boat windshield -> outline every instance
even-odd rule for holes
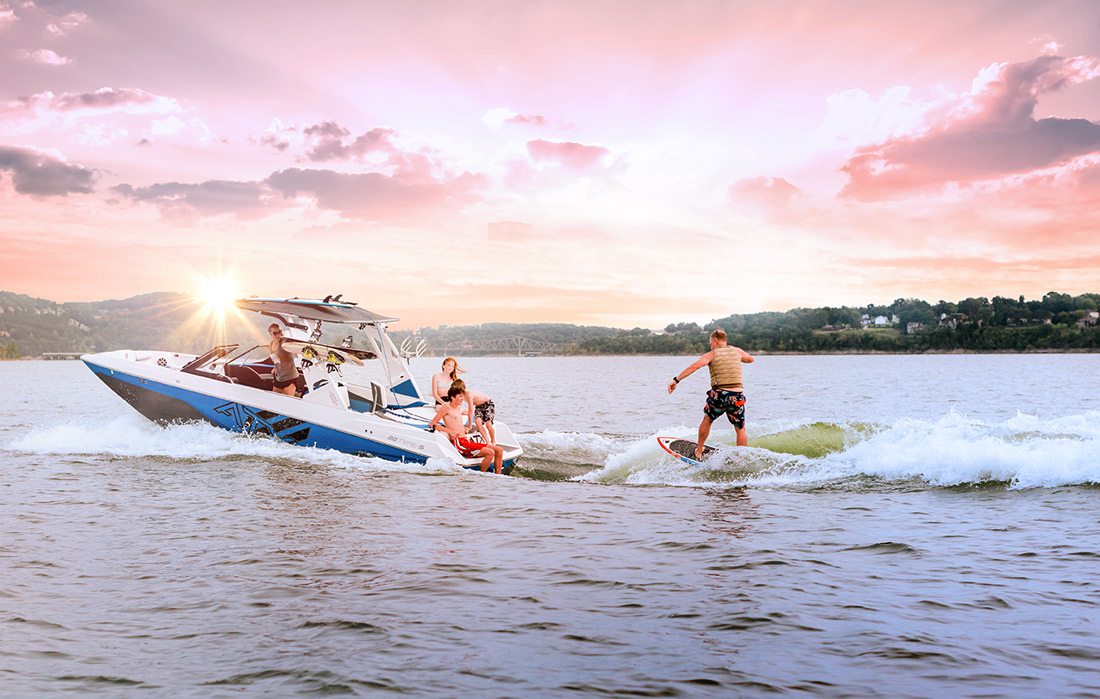
[[[224,362],[224,364],[236,366],[263,363],[271,364],[270,357],[271,351],[267,345],[256,345],[241,352]]]

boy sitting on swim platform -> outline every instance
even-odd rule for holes
[[[485,442],[496,446],[494,425],[495,415],[495,405],[492,399],[484,394],[468,389],[462,379],[456,379],[451,386],[458,386],[466,391],[467,413],[471,429],[475,425]]]
[[[489,465],[495,463],[495,473],[502,473],[503,447],[474,441],[466,436],[466,426],[463,417],[462,403],[467,399],[467,392],[464,387],[453,384],[447,392],[447,401],[440,406],[430,424],[433,431],[442,420],[442,426],[438,428],[450,437],[452,443],[464,458],[478,457],[482,459],[480,470],[484,472],[488,470]]]

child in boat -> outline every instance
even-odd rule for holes
[[[484,394],[467,389],[463,380],[457,379],[452,383],[452,387],[457,386],[466,391],[467,412],[471,427],[475,426],[486,442],[495,446],[495,429],[493,423],[495,419],[495,405],[491,398]]]
[[[467,392],[465,388],[452,384],[447,393],[448,402],[440,405],[430,424],[433,431],[442,420],[441,431],[447,434],[460,454],[466,458],[481,457],[480,470],[484,472],[495,462],[495,473],[502,474],[503,448],[498,446],[475,441],[467,437],[465,421],[463,417],[462,403],[467,400]]]
[[[447,393],[452,383],[459,378],[457,374],[465,372],[457,363],[456,357],[447,357],[442,361],[441,371],[433,375],[432,380],[432,394],[437,406],[447,403]]]

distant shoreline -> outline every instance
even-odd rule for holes
[[[906,352],[900,351],[862,351],[850,350],[807,352],[789,351],[758,351],[748,350],[755,356],[895,356],[946,355],[1027,355],[1031,354],[1056,355],[1100,354],[1100,348],[1067,348],[1061,349],[1008,350],[930,350]],[[466,358],[517,358],[534,359],[555,357],[596,358],[610,357],[619,358],[644,357],[679,357],[696,356],[693,354],[671,353],[631,353],[627,354],[611,353],[594,353],[542,354],[531,356],[520,356],[513,354],[459,354],[455,355]],[[0,362],[43,361],[81,361],[77,359],[46,359],[41,356],[27,356],[18,358],[0,359]],[[422,358],[438,359],[444,355],[426,355]]]

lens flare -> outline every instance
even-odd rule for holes
[[[203,303],[207,312],[217,317],[224,317],[228,311],[234,308],[234,301],[240,296],[233,278],[225,278],[203,279],[202,287],[197,295],[198,299]]]

